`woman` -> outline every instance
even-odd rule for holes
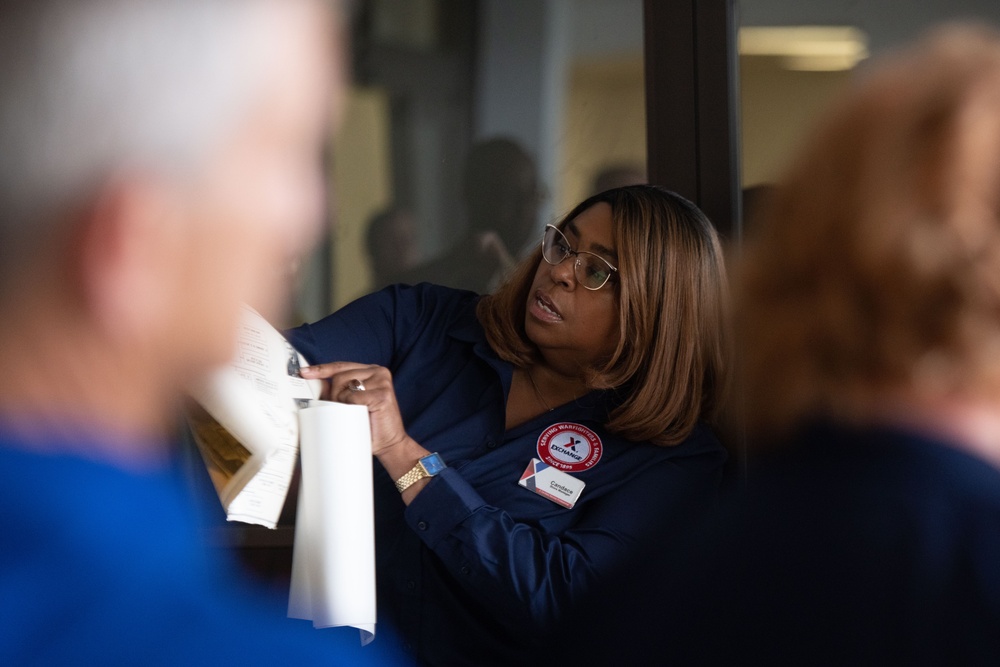
[[[290,340],[313,364],[303,376],[328,379],[332,399],[369,406],[376,468],[376,509],[380,605],[411,651],[430,664],[524,663],[570,607],[586,595],[600,577],[628,560],[636,542],[672,523],[681,526],[690,516],[690,507],[713,495],[726,455],[706,424],[718,408],[724,375],[722,318],[725,275],[718,239],[705,215],[683,198],[654,186],[633,186],[602,193],[581,203],[556,227],[547,227],[541,249],[524,261],[498,293],[485,297],[437,286],[393,287],[361,299],[322,321],[291,331]]]
[[[676,602],[628,631],[673,629],[642,656],[627,656],[634,664],[649,655],[678,664],[854,665],[883,664],[927,665],[1000,664],[1000,311],[1000,33],[982,28],[949,26],[873,62],[827,113],[764,205],[744,253],[740,305],[746,365],[747,430],[756,449],[749,493],[708,543],[701,543],[683,589],[659,591]]]

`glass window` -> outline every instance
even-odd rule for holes
[[[1000,24],[1000,4],[990,0],[914,0],[904,3],[876,0],[743,0],[739,4],[741,29],[739,36],[742,128],[742,180],[745,188],[767,184],[777,179],[805,133],[869,56],[879,54],[916,37],[937,23],[951,20],[978,19]]]
[[[296,320],[314,320],[353,299],[390,282],[428,280],[487,292],[497,284],[507,266],[540,239],[542,228],[598,188],[645,180],[646,137],[642,37],[642,0],[365,0],[355,3],[352,24],[353,79],[344,126],[330,153],[331,196],[329,238],[302,272]]]

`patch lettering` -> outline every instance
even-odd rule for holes
[[[594,431],[584,425],[568,422],[562,422],[553,425],[544,430],[537,441],[537,452],[541,460],[559,470],[566,472],[580,472],[590,469],[600,461],[603,449],[602,441]]]

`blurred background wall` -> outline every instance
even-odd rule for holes
[[[513,139],[534,159],[541,195],[535,227],[539,230],[592,192],[600,173],[633,180],[645,178],[646,136],[643,49],[643,0],[358,0],[352,21],[353,85],[346,124],[330,160],[333,191],[329,240],[302,274],[297,319],[315,319],[365,293],[376,284],[365,236],[373,215],[391,208],[405,214],[412,229],[412,253],[399,252],[401,262],[431,260],[452,248],[470,226],[462,194],[464,160],[476,142],[499,136]],[[1000,3],[990,0],[743,0],[735,2],[740,30],[741,163],[744,187],[775,181],[803,134],[871,54],[884,51],[941,21],[970,18],[1000,23]],[[657,39],[656,25],[646,35]]]

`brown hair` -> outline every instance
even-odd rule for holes
[[[995,400],[1000,396],[1000,86],[1000,35],[984,29],[953,26],[937,31],[916,46],[884,60],[857,84],[817,129],[755,222],[757,235],[748,243],[741,272],[743,333],[746,346],[747,424],[758,435],[779,435],[806,419],[821,416],[858,420],[871,419],[882,401],[903,391],[927,398],[962,395]]]
[[[678,195],[656,186],[641,185],[618,188],[593,196],[575,207],[560,223],[560,228],[597,203],[610,204],[619,266],[617,283],[620,332],[617,347],[609,359],[591,372],[589,383],[593,388],[616,389],[620,400],[605,425],[610,431],[633,441],[650,441],[664,446],[682,442],[700,419],[713,419],[720,404],[726,377],[725,311],[726,275],[719,240],[710,222],[696,206]],[[524,320],[529,293],[541,256],[540,248],[521,263],[500,290],[480,301],[477,312],[490,344],[500,357],[522,368],[538,361],[538,350],[525,334]]]

